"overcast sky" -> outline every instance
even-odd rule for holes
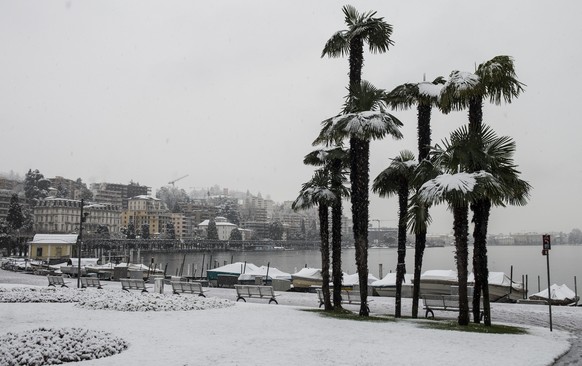
[[[338,113],[346,94],[348,59],[319,58],[325,42],[335,31],[346,28],[341,8],[346,2],[326,1],[96,1],[4,0],[0,2],[0,172],[14,171],[23,176],[30,169],[38,169],[47,177],[61,176],[91,182],[138,183],[153,187],[153,191],[179,177],[189,175],[175,184],[186,190],[214,185],[268,195],[277,202],[295,199],[301,184],[310,178],[314,169],[301,164],[319,130],[321,121]],[[516,160],[524,178],[533,186],[531,201],[526,207],[494,209],[489,228],[490,233],[565,231],[582,227],[582,166],[580,162],[582,125],[578,115],[581,101],[582,66],[582,2],[572,1],[509,1],[360,1],[351,3],[360,11],[374,10],[394,27],[394,45],[387,54],[365,54],[363,77],[378,87],[390,90],[400,84],[449,75],[452,70],[473,71],[478,64],[500,54],[514,57],[518,78],[527,85],[525,93],[510,105],[484,106],[484,121],[502,135],[512,136],[517,144]],[[374,178],[404,148],[417,152],[415,110],[393,113],[405,123],[403,141],[388,139],[372,143],[370,177]],[[433,143],[439,142],[453,130],[467,122],[466,111],[445,115],[433,110]],[[383,227],[396,225],[397,202],[371,195],[370,220],[379,220]],[[430,233],[451,233],[453,215],[443,207],[431,210],[434,221]]]

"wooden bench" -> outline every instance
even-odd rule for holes
[[[341,292],[342,304],[361,305],[361,296],[359,290],[343,290],[342,288]],[[324,304],[324,298],[323,291],[320,287],[316,289],[318,296],[320,309]],[[333,289],[330,288],[330,293],[333,297]],[[372,299],[368,299],[368,303],[372,301]],[[369,313],[369,307],[367,307],[368,311]]]
[[[95,277],[81,277],[80,280],[81,284],[81,288],[95,287],[98,289],[102,289],[102,286],[100,282],[100,279]]]
[[[241,298],[245,303],[247,298],[251,298],[256,297],[260,298],[269,299],[269,304],[272,302],[279,304],[275,298],[276,296],[272,286],[250,285],[234,285],[237,295],[237,303]]]
[[[63,287],[68,287],[65,282],[63,276],[54,276],[48,275],[47,278],[49,283],[48,286],[51,286],[56,287],[57,285]]]
[[[198,294],[198,296],[206,297],[201,283],[199,282],[172,281],[171,284],[173,293],[176,294],[185,293]]]
[[[427,294],[422,296],[424,305],[424,309],[426,310],[425,318],[429,318],[429,313],[433,319],[434,317],[434,310],[451,311],[459,311],[459,295],[431,295]],[[468,296],[468,302],[469,312],[473,311],[472,310],[473,304],[473,298]],[[481,310],[480,317],[482,319],[483,315],[483,311]],[[480,308],[483,308],[482,298],[481,301]]]
[[[129,293],[129,290],[141,290],[143,294],[143,292],[148,292],[148,291],[145,285],[145,281],[142,279],[120,279],[122,290],[128,291]]]

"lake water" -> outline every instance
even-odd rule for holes
[[[151,258],[163,268],[167,265],[167,274],[175,275],[184,262],[182,275],[191,275],[196,269],[196,276],[200,274],[203,262],[205,270],[233,262],[243,262],[252,263],[258,266],[270,264],[270,266],[292,274],[306,266],[321,268],[320,252],[316,250],[292,250],[290,251],[254,251],[236,252],[230,251],[200,252],[183,254],[177,253],[141,253],[143,263],[149,264]],[[538,292],[538,275],[542,291],[547,287],[547,264],[546,257],[541,255],[541,246],[488,246],[489,271],[504,272],[509,276],[513,265],[513,280],[520,283],[523,276],[528,275],[528,288],[530,294]],[[551,283],[565,284],[574,291],[574,276],[577,277],[578,292],[582,292],[582,245],[553,245],[550,254],[550,275]],[[368,269],[375,277],[380,277],[380,265],[382,265],[382,274],[395,271],[397,254],[396,248],[369,248]],[[454,257],[454,246],[426,248],[423,263],[423,272],[432,269],[456,269]],[[352,274],[356,272],[355,249],[343,249],[342,254],[342,271]],[[414,249],[407,249],[406,258],[406,268],[408,273],[413,273]]]

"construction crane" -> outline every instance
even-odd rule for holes
[[[167,183],[172,185],[173,187],[174,185],[174,183],[189,176],[188,174],[186,175],[185,175],[176,179],[175,179],[171,181]]]

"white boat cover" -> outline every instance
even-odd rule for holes
[[[247,269],[245,273],[239,275],[239,280],[252,280],[256,277],[260,276],[263,277],[267,277],[267,268],[268,270],[268,279],[280,279],[291,280],[291,275],[276,268],[264,266],[259,267],[257,270],[249,270],[247,263]]]
[[[207,271],[208,272],[228,273],[237,274],[245,273],[250,272],[255,272],[259,270],[259,267],[251,263],[246,263],[246,267],[244,262],[236,262],[234,263],[225,265],[221,267],[214,268]]]
[[[343,279],[342,284],[346,286],[351,286],[360,284],[359,283],[359,278],[358,273],[351,275],[344,273],[343,275]],[[371,274],[368,274],[368,285],[371,285],[373,282],[378,281],[378,278]]]
[[[394,272],[390,272],[392,273],[389,273],[380,280],[375,281],[371,283],[371,286],[376,287],[392,287],[396,286],[396,273]],[[403,284],[408,285],[412,285],[413,279],[413,275],[411,274],[405,274],[404,276],[404,280]]]
[[[564,284],[560,285],[554,284],[550,286],[551,290],[551,300],[555,300],[560,301],[569,300],[576,301],[576,296],[575,292],[570,289]],[[543,298],[548,299],[548,289],[544,290],[530,296],[530,299],[535,298]]]

